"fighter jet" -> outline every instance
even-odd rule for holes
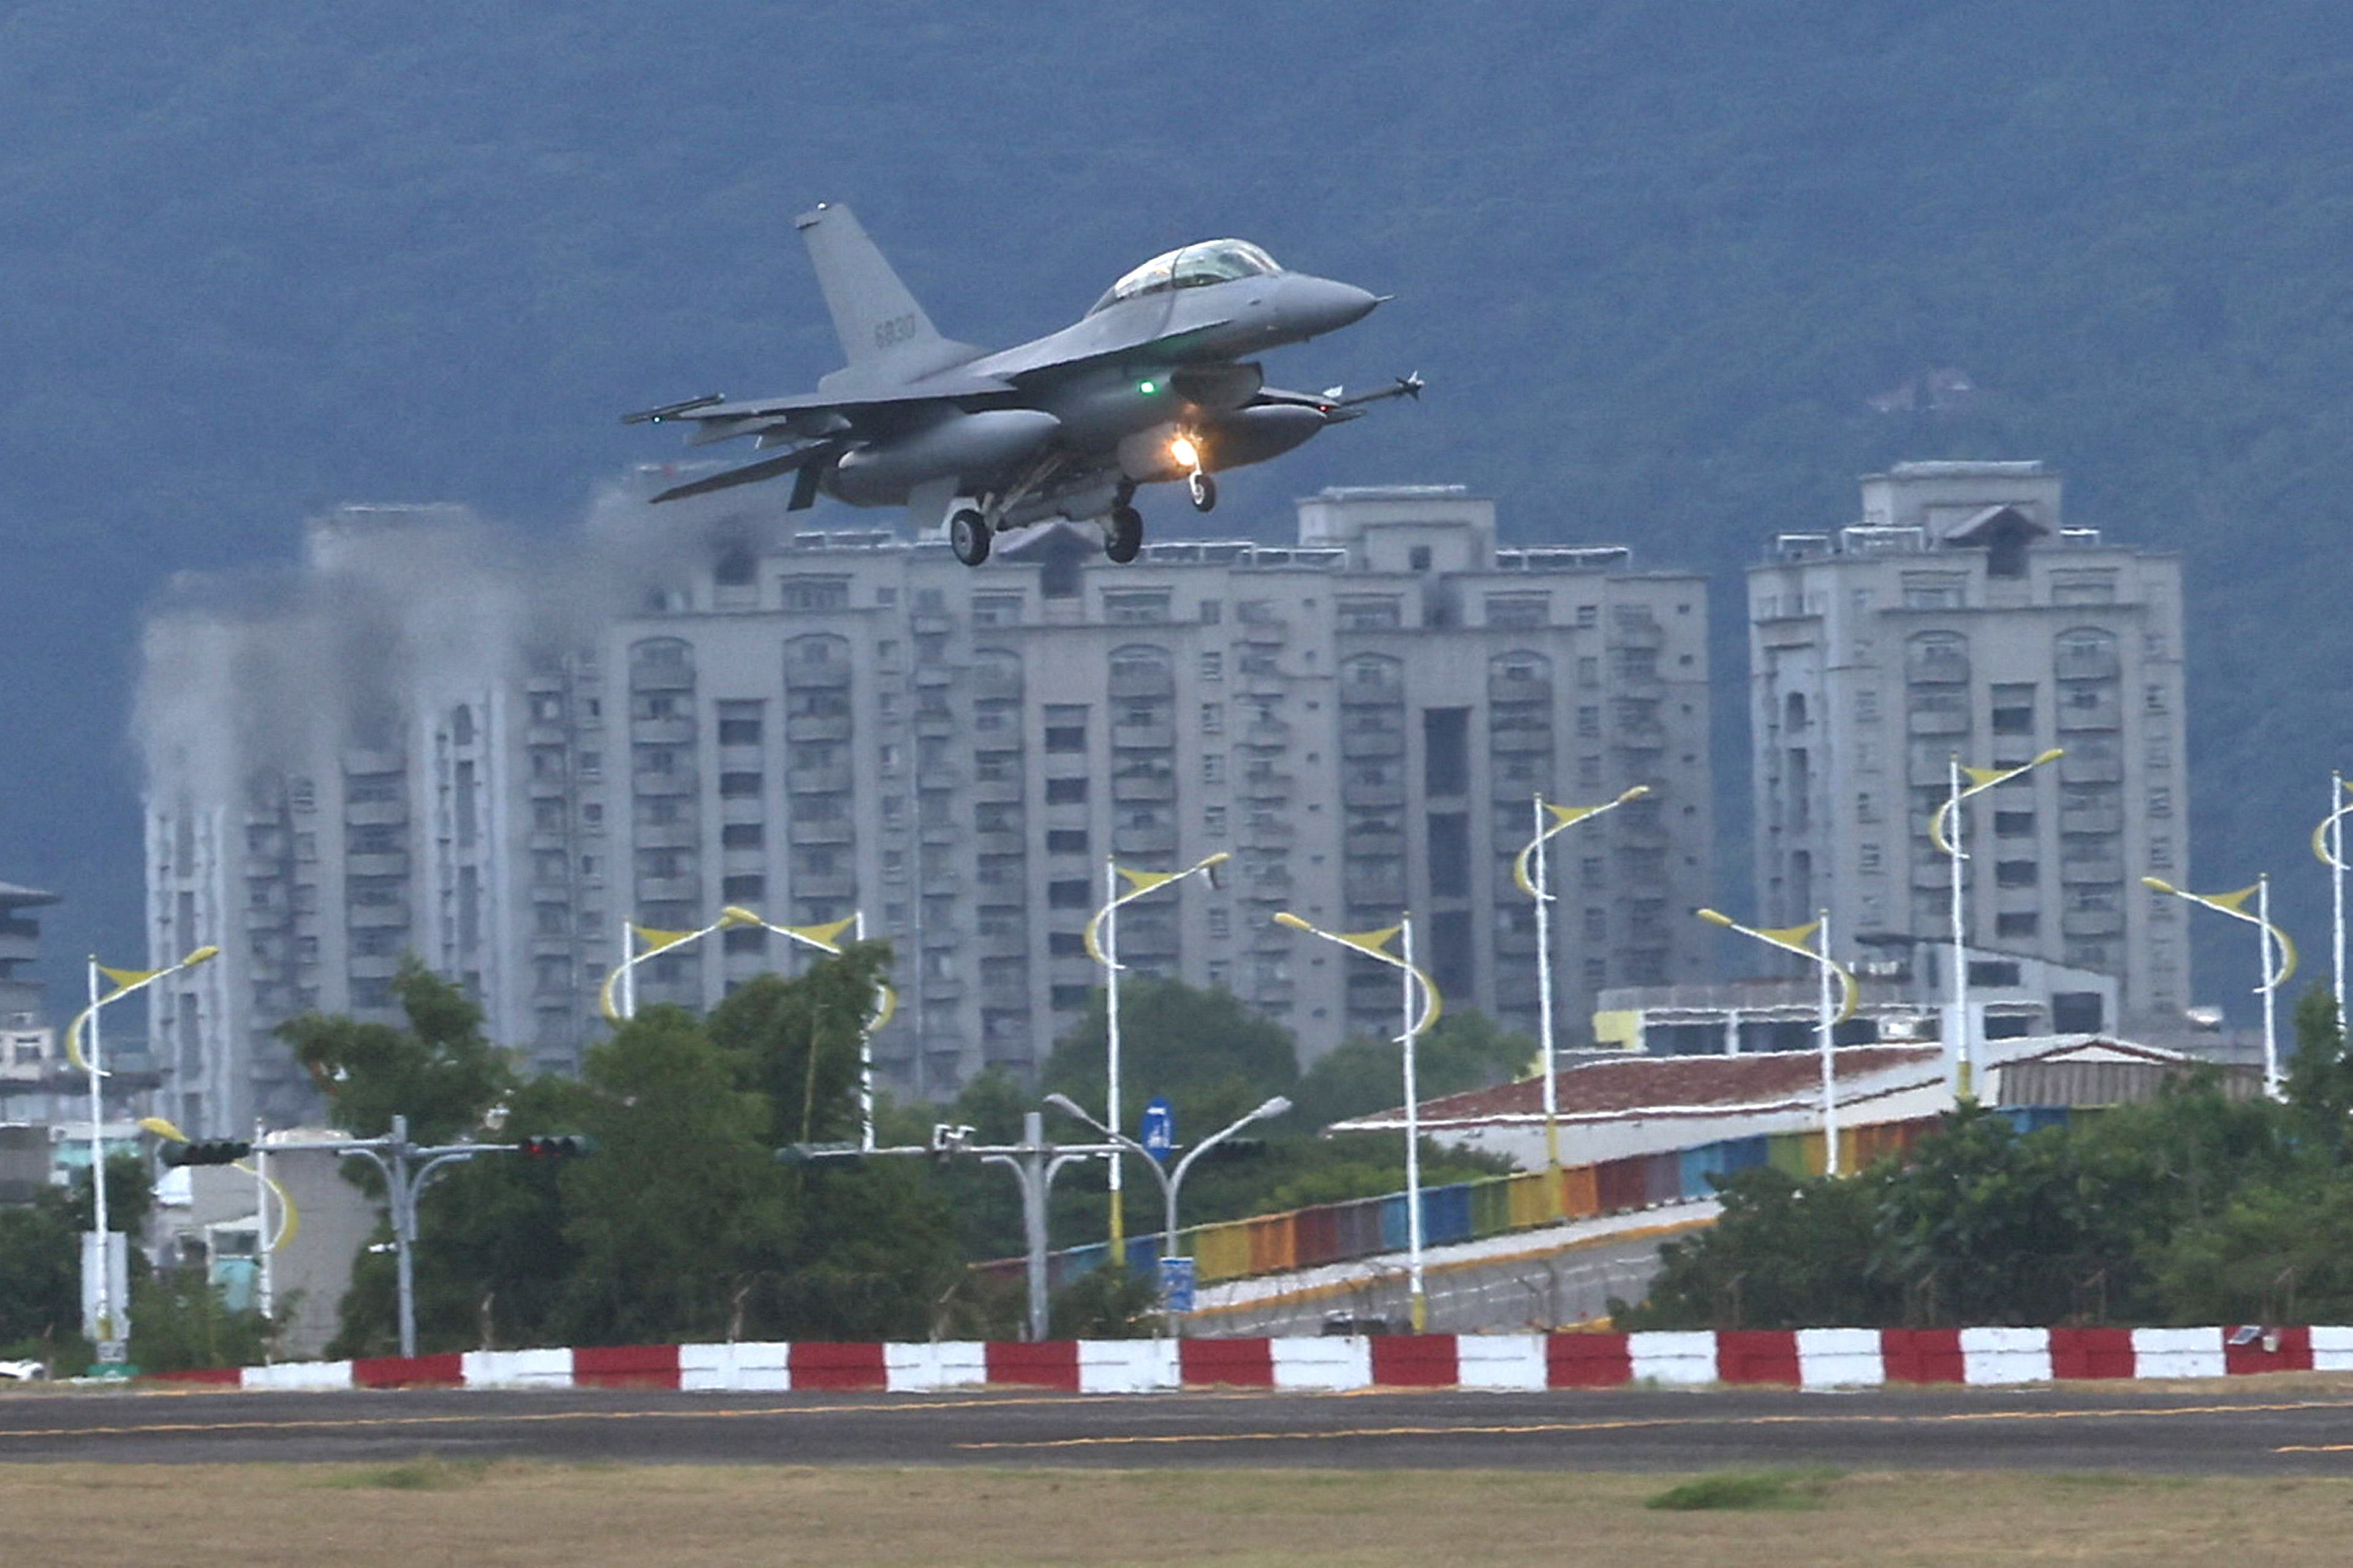
[[[627,416],[624,423],[692,423],[691,446],[745,437],[778,454],[661,491],[658,503],[792,474],[789,510],[809,508],[821,492],[859,507],[904,505],[917,528],[944,527],[956,557],[969,566],[987,561],[995,534],[1055,519],[1100,523],[1112,561],[1134,561],[1143,542],[1144,520],[1133,501],[1141,484],[1183,481],[1198,511],[1216,506],[1218,472],[1274,458],[1385,398],[1419,395],[1418,374],[1366,393],[1282,391],[1267,385],[1254,354],[1345,328],[1377,308],[1382,297],[1335,280],[1284,270],[1260,247],[1230,237],[1189,245],[1154,258],[1120,278],[1076,324],[995,353],[944,338],[845,205],[824,205],[797,218],[848,363],[808,394],[737,401],[714,394]]]

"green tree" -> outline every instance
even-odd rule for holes
[[[2183,1323],[2338,1321],[2353,1311],[2353,1180],[2340,1170],[2248,1185],[2221,1213],[2189,1222],[2167,1242],[2156,1262],[2158,1294],[2171,1321]]]
[[[80,1335],[79,1232],[88,1226],[87,1208],[62,1188],[43,1188],[30,1204],[0,1207],[0,1357],[38,1356],[45,1358]]]
[[[200,1266],[159,1270],[132,1288],[131,1361],[145,1372],[241,1366],[261,1363],[271,1338],[271,1324],[257,1310],[231,1310],[218,1288],[211,1284]]]
[[[1448,1012],[1416,1045],[1417,1091],[1423,1100],[1509,1082],[1536,1069],[1537,1043],[1524,1035],[1503,1027],[1479,1012],[1463,1009]],[[1349,1118],[1398,1107],[1403,1103],[1400,1048],[1395,1040],[1355,1035],[1307,1068],[1293,1095],[1299,1126],[1318,1129]]]
[[[597,1150],[562,1175],[564,1236],[578,1254],[556,1317],[561,1332],[581,1343],[725,1336],[749,1290],[780,1268],[789,1235],[786,1179],[768,1142],[774,1111],[765,1096],[741,1087],[740,1062],[713,1042],[697,1019],[680,1008],[647,1008],[588,1054],[583,1078],[593,1096],[583,1104]]]
[[[1131,975],[1121,982],[1123,1105],[1113,1124],[1135,1137],[1143,1104],[1156,1095],[1169,1100],[1180,1128],[1204,1133],[1223,1126],[1275,1095],[1290,1093],[1299,1078],[1295,1044],[1289,1033],[1220,988],[1198,989],[1176,980]],[[1067,1095],[1094,1114],[1103,1114],[1106,1090],[1108,1034],[1105,994],[1099,989],[1091,996],[1084,1016],[1058,1040],[1040,1073],[1042,1089]]]
[[[1707,1231],[1662,1246],[1662,1267],[1641,1307],[1613,1303],[1613,1319],[1620,1329],[1772,1328],[1879,1325],[1901,1321],[1902,1294],[1875,1267],[1876,1223],[1891,1174],[1883,1164],[1852,1177],[1798,1179],[1767,1165],[1736,1173],[1720,1184],[1723,1216]]]
[[[482,1013],[462,989],[433,973],[413,954],[403,958],[392,987],[408,1020],[407,1028],[355,1021],[347,1016],[303,1015],[280,1025],[277,1031],[326,1095],[337,1123],[362,1137],[387,1134],[396,1113],[406,1116],[409,1137],[420,1143],[438,1143],[480,1128],[483,1114],[512,1090],[515,1079],[507,1059],[481,1034]]]
[[[2296,1110],[2300,1131],[2334,1163],[2344,1163],[2353,1131],[2353,1055],[2349,1055],[2332,992],[2314,986],[2299,1001],[2293,1018],[2296,1047],[2283,1086],[2287,1102]]]

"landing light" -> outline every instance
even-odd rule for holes
[[[1187,469],[1198,469],[1199,466],[1199,451],[1192,438],[1180,435],[1173,438],[1170,445],[1170,454],[1177,464]]]

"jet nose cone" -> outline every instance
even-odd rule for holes
[[[1303,333],[1312,336],[1338,330],[1361,320],[1382,302],[1382,298],[1361,289],[1331,279],[1299,275],[1291,279],[1287,312]]]

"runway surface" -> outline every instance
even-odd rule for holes
[[[1668,1470],[1819,1464],[1870,1470],[2007,1468],[2259,1475],[2353,1475],[2353,1390],[2257,1387],[2221,1393],[2060,1390],[1823,1393],[1624,1390],[1514,1394],[1439,1391],[1324,1395],[1253,1393],[1096,1396],[991,1391],[934,1395],[433,1391],[215,1394],[73,1393],[0,1396],[0,1460],[136,1462],[380,1461],[431,1452],[575,1462],[1182,1467],[1506,1468]]]

